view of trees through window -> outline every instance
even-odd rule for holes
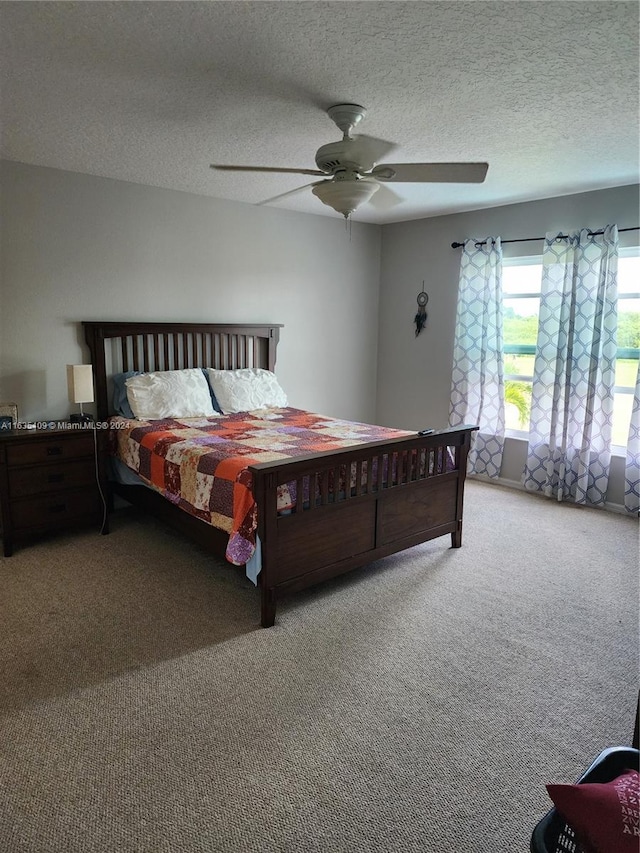
[[[539,311],[542,270],[541,257],[505,260],[503,268],[503,343],[505,363],[505,413],[507,430],[528,432]],[[616,385],[614,393],[613,445],[626,446],[640,349],[640,249],[622,249],[618,261],[618,352],[616,364]]]

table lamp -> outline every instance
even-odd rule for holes
[[[84,403],[93,402],[94,398],[92,365],[67,365],[67,379],[68,385],[69,401],[80,405],[80,413],[71,414],[69,419],[71,423],[88,424],[93,423],[93,417],[89,414],[85,414],[82,407]]]

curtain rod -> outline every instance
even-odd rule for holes
[[[546,237],[541,237],[539,238],[525,238],[501,240],[502,244],[518,242],[543,241]],[[636,226],[634,227],[622,228],[618,229],[618,233],[639,230],[640,230],[640,226]],[[452,248],[459,248],[464,246],[464,242],[454,242],[450,244]],[[593,235],[603,234],[604,230],[589,232]],[[478,246],[485,245],[487,241],[480,241],[475,244]],[[559,237],[564,238],[568,237],[570,235],[560,234]]]

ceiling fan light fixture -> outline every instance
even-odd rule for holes
[[[376,182],[364,180],[342,180],[340,181],[327,181],[313,187],[312,192],[321,202],[329,206],[342,215],[347,219],[360,205],[369,201],[379,186]]]

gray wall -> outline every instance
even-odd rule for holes
[[[460,249],[453,250],[450,243],[472,237],[498,235],[505,239],[542,236],[548,231],[585,227],[598,228],[613,222],[620,228],[639,225],[639,186],[635,185],[383,226],[378,357],[377,422],[385,425],[410,428],[443,427],[447,425],[460,255]],[[525,458],[526,442],[509,440],[504,453],[503,478],[519,482]],[[415,296],[422,289],[422,281],[429,296],[427,326],[417,339],[414,335],[413,318],[417,309]],[[505,258],[541,253],[542,243],[516,243],[502,247]],[[622,503],[621,460],[615,460],[609,498],[614,503]],[[639,231],[620,234],[620,245],[638,245]]]
[[[131,319],[226,322],[265,321],[283,323],[276,369],[292,405],[332,415],[371,422],[375,419],[376,365],[380,263],[380,226],[353,223],[350,234],[341,218],[298,214],[62,171],[4,161],[0,164],[2,219],[0,310],[0,400],[17,402],[21,419],[56,419],[68,416],[65,364],[88,361],[79,322],[88,319]]]

